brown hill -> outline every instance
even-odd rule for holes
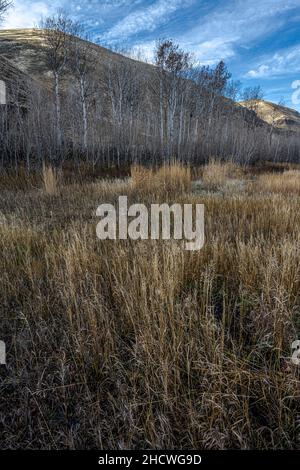
[[[9,60],[11,64],[21,71],[30,76],[44,85],[49,85],[51,82],[51,76],[45,62],[45,52],[43,30],[39,29],[12,29],[8,30],[0,30],[0,56],[5,59]],[[89,48],[91,54],[95,60],[96,66],[96,72],[101,72],[111,61],[119,63],[123,62],[130,63],[134,63],[143,68],[143,71],[146,72],[153,69],[152,65],[137,61],[102,47],[94,43],[88,42]],[[0,70],[0,80],[1,78],[1,68]]]
[[[43,30],[37,29],[18,29],[0,30],[0,56],[2,61],[6,61],[10,68],[14,68],[15,70],[28,76],[45,86],[52,86],[52,79],[51,74],[47,68],[45,60],[45,54]],[[129,58],[93,43],[88,43],[91,55],[95,58],[96,66],[96,71],[100,77],[110,62],[131,64],[136,66],[142,71],[145,76],[153,74],[156,68],[153,65]],[[0,67],[0,79],[6,76]],[[230,100],[226,99],[227,104],[234,105]],[[240,106],[235,106],[236,110],[240,110]]]
[[[293,109],[280,105],[270,102],[262,100],[252,100],[248,101],[242,102],[240,104],[245,107],[256,112],[259,117],[264,121],[274,127],[286,131],[295,132],[300,133],[300,113]]]

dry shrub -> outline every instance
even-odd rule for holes
[[[210,162],[204,167],[202,175],[203,182],[206,188],[212,190],[216,190],[226,185],[228,179],[241,177],[243,173],[240,167],[239,167],[232,162],[222,162],[214,160],[210,160]]]
[[[300,170],[289,170],[282,173],[269,173],[263,174],[258,177],[257,184],[260,190],[269,192],[280,193],[285,193],[300,194]]]
[[[191,188],[191,172],[190,167],[182,165],[181,163],[174,162],[170,164],[162,166],[156,170],[146,168],[142,166],[138,165],[133,166],[131,170],[132,182],[134,188],[141,191],[158,193],[162,192],[171,193],[178,192],[180,193],[189,191]]]
[[[59,176],[57,170],[51,166],[49,166],[43,165],[42,173],[43,185],[44,190],[46,194],[51,195],[55,195],[58,193],[59,187]]]

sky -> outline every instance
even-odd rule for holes
[[[300,110],[300,0],[80,0],[14,0],[14,6],[7,15],[2,28],[22,28],[38,26],[41,18],[55,13],[61,7],[74,19],[84,23],[86,29],[92,39],[102,45],[127,49],[132,48],[151,61],[156,40],[160,38],[171,38],[184,49],[192,53],[195,61],[212,66],[221,60],[225,61],[234,79],[241,81],[244,87],[261,86],[264,91],[264,98],[277,103],[282,102],[287,106]]]

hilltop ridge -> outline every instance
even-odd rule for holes
[[[12,29],[0,30],[0,55],[8,60],[21,71],[31,76],[35,79],[45,84],[49,83],[50,75],[45,62],[45,47],[43,35],[43,30],[39,28],[30,28],[26,29]],[[110,50],[92,42],[81,39],[80,40],[88,43],[90,52],[94,56],[98,72],[101,71],[111,61],[120,63],[125,61],[127,62],[137,63],[145,70],[153,69],[152,65],[126,57],[116,52]]]
[[[293,132],[300,133],[300,113],[293,109],[288,107],[271,102],[263,100],[251,100],[245,101],[239,103],[240,105],[249,109],[255,110],[260,119],[261,119],[270,125],[276,128],[281,130]]]

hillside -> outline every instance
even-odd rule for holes
[[[9,84],[14,76],[19,82],[20,79],[33,81],[45,88],[51,89],[53,85],[51,74],[47,68],[45,60],[45,49],[43,43],[43,31],[40,29],[11,29],[9,30],[0,30],[0,79],[7,80]],[[226,99],[224,102],[227,109],[234,112],[233,119],[244,119],[248,122],[253,122],[253,110],[257,113],[258,119],[255,119],[257,126],[271,125],[279,129],[300,133],[300,114],[295,110],[269,102],[263,100],[234,103]],[[146,79],[152,77],[155,69],[152,65],[129,58],[93,43],[89,41],[88,46],[95,63],[95,74],[100,78],[99,83],[101,83],[101,78],[107,69],[110,63],[118,65],[123,63],[130,67],[134,65],[143,74]],[[241,112],[241,106],[248,109],[249,113]],[[64,78],[66,85],[68,82],[68,78],[66,75]]]
[[[9,60],[11,64],[21,71],[29,75],[34,79],[47,86],[51,83],[51,76],[45,64],[45,50],[43,42],[43,31],[40,29],[12,29],[8,30],[0,30],[0,56]],[[151,65],[136,61],[109,50],[89,41],[89,49],[91,54],[95,60],[96,71],[101,73],[107,66],[109,62],[120,63],[124,62],[129,63],[136,64],[146,72],[154,68]]]
[[[264,121],[274,127],[283,130],[287,131],[300,133],[300,113],[293,109],[280,105],[270,102],[262,100],[256,100],[255,103],[252,99],[251,101],[241,102],[240,104],[248,109],[255,110],[259,117]]]
[[[53,88],[53,79],[46,65],[43,32],[41,29],[12,29],[8,30],[0,30],[0,57],[3,64],[5,62],[6,66],[0,68],[0,79],[6,80],[7,76],[5,72],[6,68],[10,70],[14,69],[16,76],[31,79],[48,89]],[[145,81],[153,79],[156,75],[154,66],[150,64],[129,58],[117,53],[89,41],[88,46],[95,63],[95,77],[99,78],[99,85],[105,88],[102,78],[105,74],[110,64],[118,65],[123,64],[135,74],[134,67],[144,76]],[[233,120],[238,119],[243,119],[247,122],[253,122],[253,112],[247,113],[241,111],[241,107],[237,104],[228,99],[220,98],[223,103],[223,108],[231,114]],[[66,86],[69,82],[67,74],[62,77],[62,87]],[[261,126],[265,124],[260,120],[255,118],[256,125]],[[9,82],[13,75],[9,73]]]

